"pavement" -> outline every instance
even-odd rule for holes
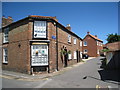
[[[19,80],[32,81],[45,80],[46,80],[50,77],[59,75],[73,68],[73,67],[77,67],[82,64],[85,64],[87,61],[92,59],[96,57],[90,57],[87,59],[82,59],[82,61],[78,63],[67,67],[62,69],[59,71],[58,71],[51,73],[47,74],[49,73],[45,74],[41,74],[37,75],[32,74],[34,75],[25,74],[17,72],[8,71],[4,70],[2,70],[2,75],[0,75],[0,77],[6,78],[9,79],[15,79]]]

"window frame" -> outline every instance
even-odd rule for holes
[[[87,53],[89,52],[88,51],[86,48],[85,50],[84,48],[84,53]],[[87,51],[87,52],[86,52],[85,51],[86,50]]]
[[[87,41],[85,41],[84,41],[83,44],[85,46],[88,46],[87,45]],[[86,45],[85,45],[85,42],[86,42]]]
[[[3,39],[3,43],[5,43],[9,42],[8,36],[9,34],[9,27],[5,28],[4,27]]]
[[[80,47],[82,47],[82,41],[80,41]]]
[[[3,48],[3,63],[7,64],[8,62],[8,48]],[[7,53],[6,55],[6,51],[7,49]],[[7,60],[6,61],[6,59],[7,59]]]
[[[77,43],[77,39],[75,37],[73,41],[74,45],[78,44]]]
[[[71,36],[72,35],[68,34],[68,43],[71,43]]]
[[[74,51],[74,59],[77,59],[77,53],[78,52]]]
[[[68,60],[72,60],[72,53],[69,53],[68,56]],[[70,55],[70,56],[69,57],[69,55]]]
[[[33,24],[33,38],[43,38],[43,39],[46,39],[47,38],[47,21],[43,20],[40,21],[40,20],[36,20],[33,22],[34,24]],[[42,35],[42,36],[37,36],[37,37],[35,36],[37,34],[37,35]],[[38,32],[42,32],[38,34]],[[43,24],[42,22],[44,22]],[[42,25],[44,25],[42,26]],[[41,25],[41,26],[40,26]],[[45,32],[45,33],[44,33]],[[44,34],[44,35],[43,35]]]

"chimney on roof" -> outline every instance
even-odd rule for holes
[[[97,35],[94,36],[97,37]]]
[[[67,24],[66,28],[71,31],[71,29],[70,24]]]
[[[87,34],[89,35],[90,33],[88,30]]]
[[[2,27],[12,23],[13,21],[12,17],[8,16],[8,17],[7,19],[4,15],[2,18]]]

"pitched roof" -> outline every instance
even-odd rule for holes
[[[35,19],[49,19],[53,20],[61,26],[67,30],[67,32],[71,33],[72,34],[81,40],[83,39],[78,36],[78,35],[71,31],[66,28],[65,26],[58,22],[57,17],[56,19],[56,15],[55,17],[49,16],[43,16],[33,15],[29,15],[29,16],[17,21],[3,27],[1,28],[5,28],[6,27],[14,24],[22,21],[26,19],[32,18]]]
[[[97,37],[93,35],[89,34],[90,36],[96,40],[104,42],[101,40]]]

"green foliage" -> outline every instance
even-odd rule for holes
[[[106,36],[108,36],[106,40],[109,42],[107,43],[111,43],[115,42],[120,41],[120,35],[117,35],[117,33],[113,34],[109,34]]]
[[[103,49],[102,52],[108,52],[110,50],[108,49]]]

